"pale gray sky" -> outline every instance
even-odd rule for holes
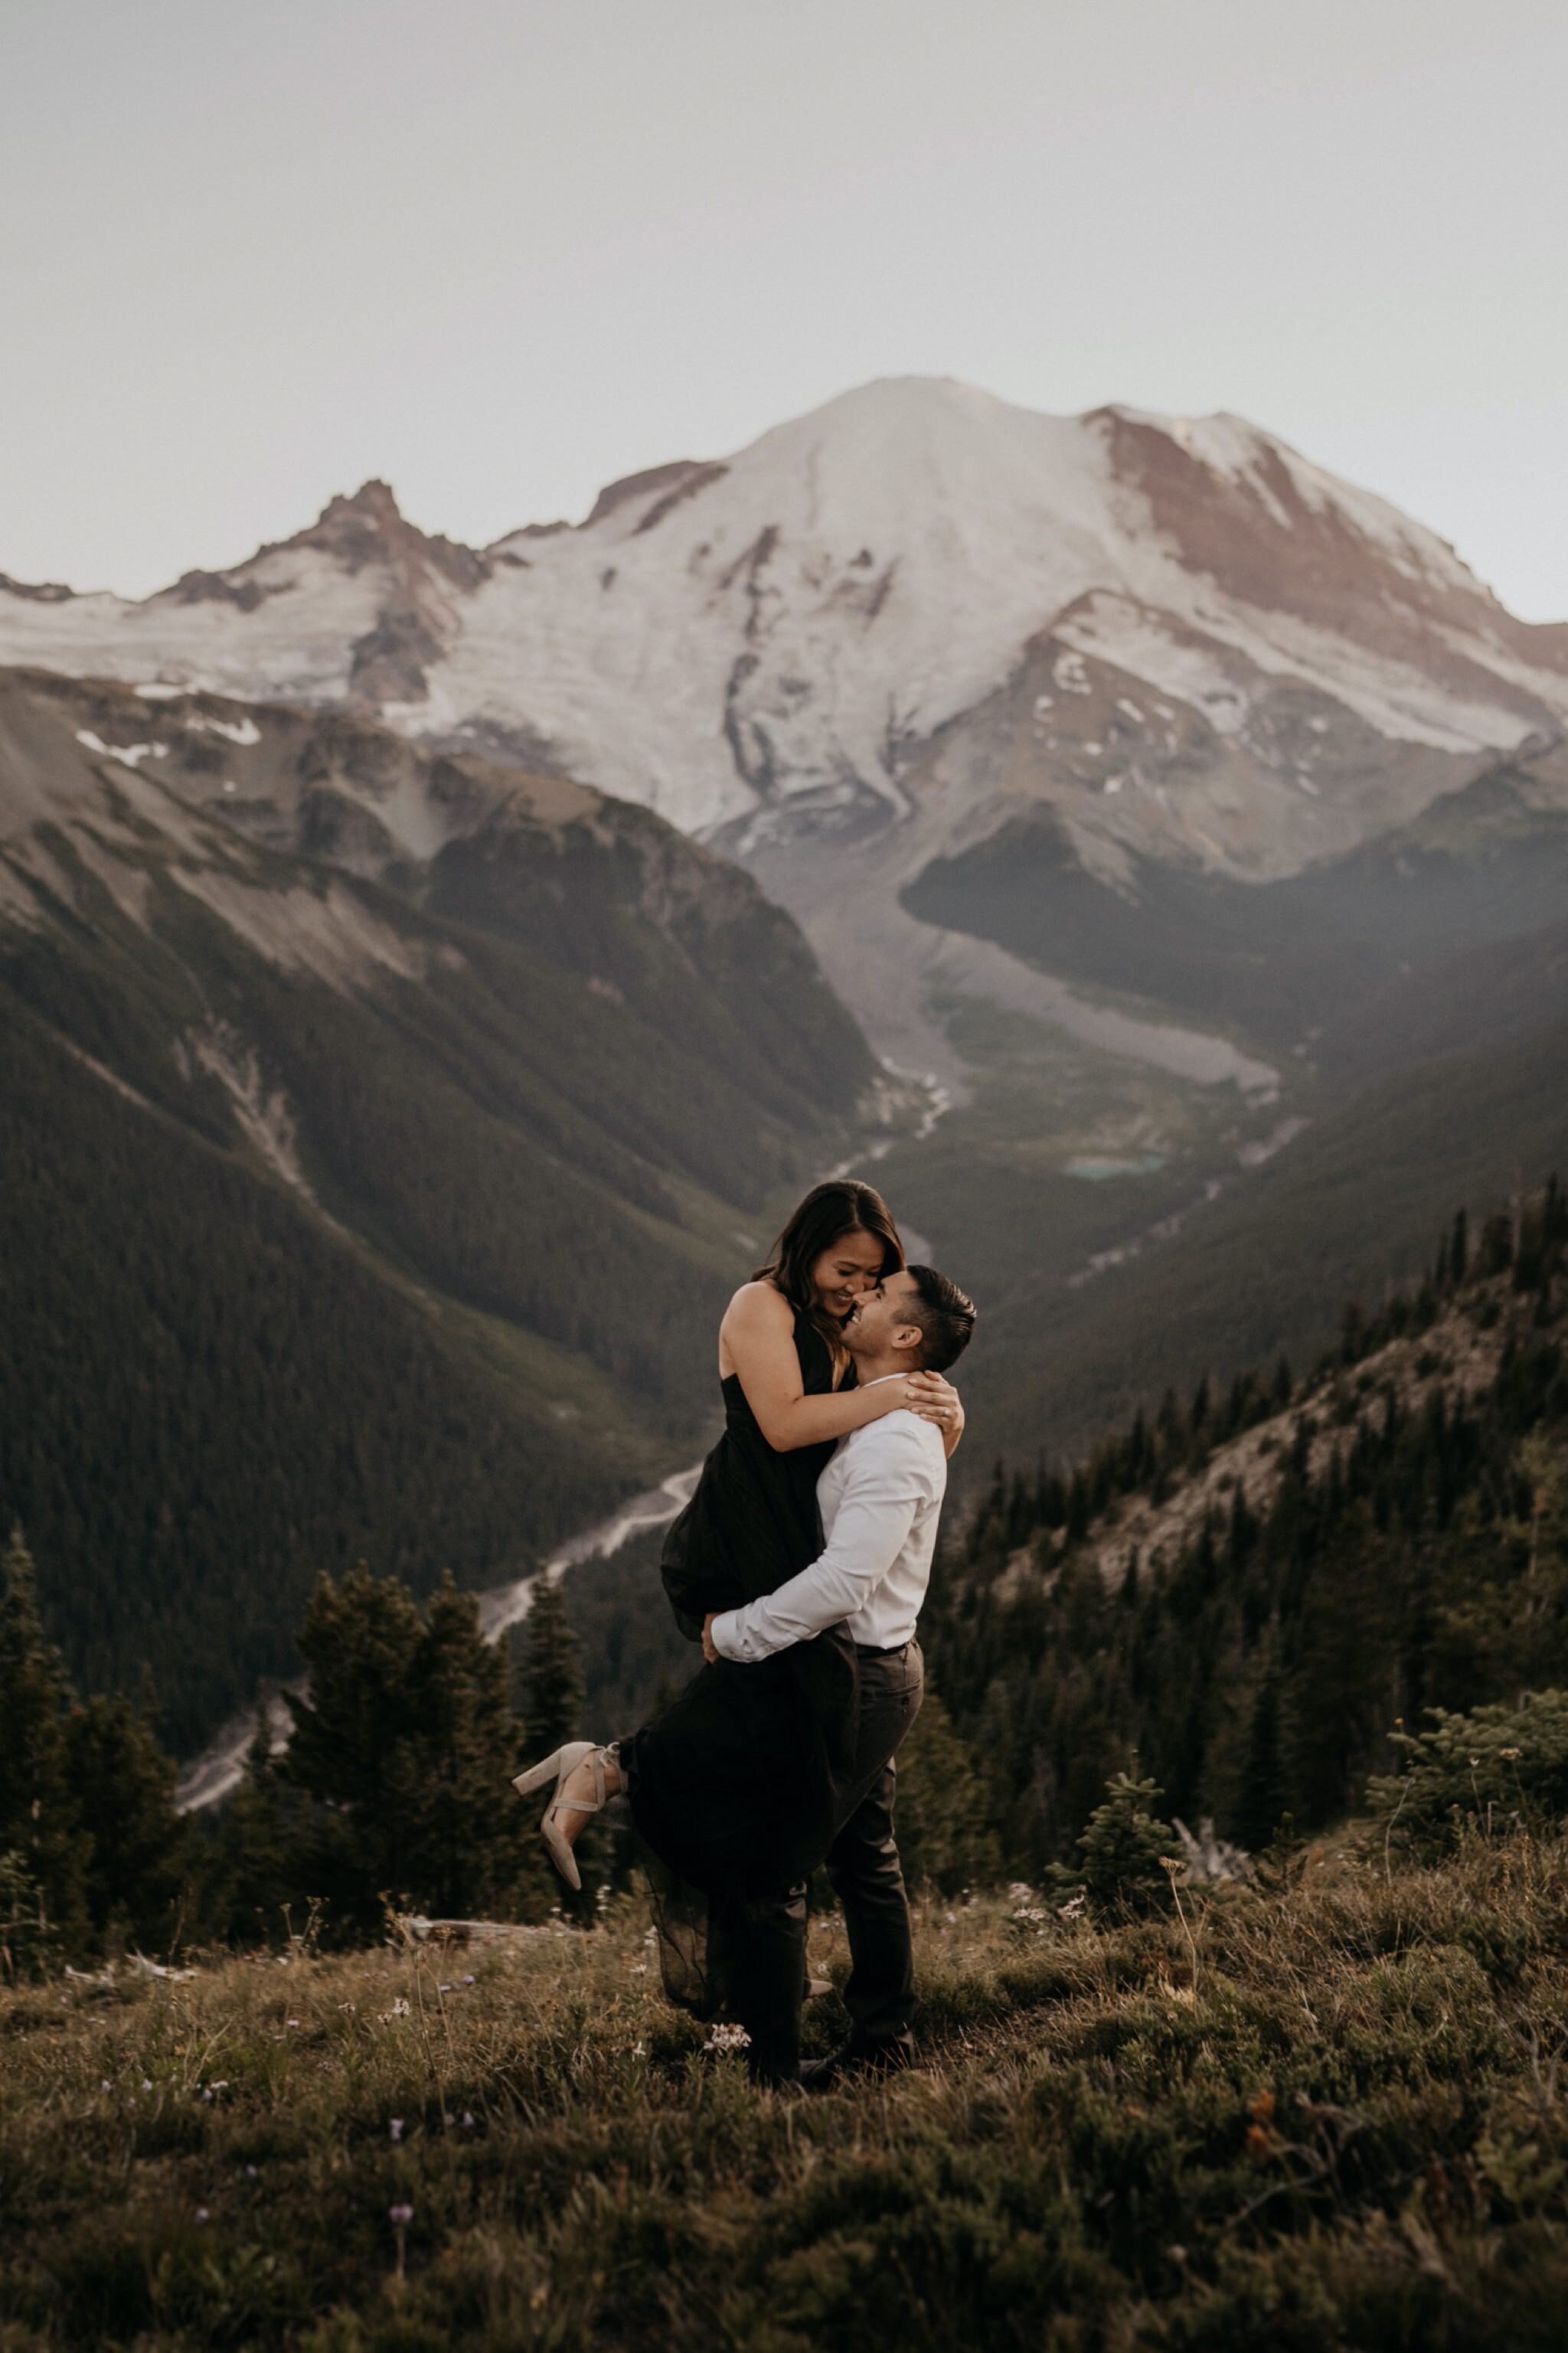
[[[1033,407],[1070,412],[1110,398],[1181,413],[1236,409],[1433,524],[1527,617],[1568,618],[1568,9],[1555,0],[0,0],[0,570],[140,594],[302,526],[331,493],[383,473],[417,522],[480,543],[526,521],[582,513],[602,480],[671,457],[719,454],[860,380],[894,373],[951,374]]]

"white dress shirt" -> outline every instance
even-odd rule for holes
[[[812,1637],[842,1620],[857,1644],[888,1651],[913,1640],[930,1575],[948,1466],[939,1427],[901,1408],[846,1435],[816,1483],[826,1546],[817,1559],[766,1597],[714,1617],[710,1634],[721,1657],[751,1662]]]

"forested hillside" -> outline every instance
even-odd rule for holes
[[[86,1688],[151,1686],[181,1748],[254,1690],[257,1675],[293,1671],[292,1632],[316,1573],[364,1554],[426,1591],[443,1565],[467,1583],[497,1577],[699,1441],[710,1409],[712,1332],[724,1295],[764,1243],[782,1198],[843,1150],[870,1103],[877,1065],[794,927],[747,879],[652,817],[564,782],[425,755],[366,723],[186,697],[150,706],[127,691],[15,672],[0,681],[0,1514],[25,1525],[39,1561],[46,1619]]]
[[[1398,1763],[1397,1726],[1417,1727],[1426,1709],[1465,1710],[1568,1681],[1568,1359],[1563,1356],[1568,1204],[1555,1181],[1532,1203],[1489,1220],[1474,1250],[1462,1216],[1421,1282],[1373,1313],[1347,1306],[1338,1345],[1303,1382],[1283,1362],[1166,1397],[1079,1462],[1000,1467],[984,1506],[935,1581],[926,1625],[932,1676],[977,1757],[1010,1863],[1024,1873],[1068,1856],[1113,1772],[1147,1776],[1189,1823],[1206,1814],[1249,1847],[1335,1821],[1359,1804],[1369,1777]]]

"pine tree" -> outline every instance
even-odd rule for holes
[[[284,1917],[284,1907],[297,1901],[302,1904],[310,1875],[300,1833],[304,1800],[282,1781],[272,1751],[271,1695],[264,1690],[258,1699],[258,1727],[247,1753],[243,1779],[223,1811],[218,1836],[219,1906],[227,1936],[249,1942],[277,1935]]]
[[[1467,1210],[1462,1207],[1455,1213],[1448,1258],[1450,1278],[1456,1289],[1464,1283],[1468,1268],[1468,1244]]]
[[[531,1602],[523,1630],[522,1654],[518,1677],[518,1703],[523,1748],[530,1758],[541,1758],[558,1745],[577,1736],[584,1688],[579,1642],[568,1619],[561,1583],[541,1575],[533,1584]]]
[[[1161,1859],[1175,1852],[1176,1832],[1152,1810],[1164,1794],[1152,1778],[1136,1779],[1121,1771],[1107,1780],[1105,1800],[1094,1810],[1077,1845],[1077,1873],[1091,1897],[1101,1904],[1146,1908],[1169,1882]]]
[[[307,1612],[299,1644],[310,1673],[310,1700],[289,1697],[296,1731],[279,1769],[284,1780],[317,1801],[310,1894],[325,1895],[349,1922],[369,1926],[384,1900],[448,1915],[502,1910],[525,1893],[532,1873],[523,1810],[507,1783],[516,1768],[516,1732],[507,1704],[505,1655],[483,1641],[475,1600],[445,1578],[424,1622],[411,1596],[396,1579],[376,1579],[362,1563],[338,1584],[322,1577]]]
[[[41,1932],[49,1932],[73,1950],[87,1932],[85,1877],[89,1849],[71,1785],[65,1724],[72,1695],[59,1654],[45,1637],[37,1609],[34,1565],[19,1527],[13,1532],[5,1556],[0,1612],[0,1853],[12,1852],[37,1894]]]
[[[1234,1811],[1236,1836],[1247,1850],[1256,1852],[1271,1843],[1287,1810],[1281,1738],[1279,1678],[1276,1667],[1270,1662],[1255,1695],[1248,1729],[1242,1783]]]
[[[956,1734],[943,1704],[928,1683],[918,1715],[896,1759],[898,1841],[906,1881],[912,1887],[929,1880],[945,1893],[994,1882],[1000,1873],[1000,1851],[989,1818],[989,1802],[971,1747]]]
[[[295,1728],[279,1768],[282,1780],[331,1810],[316,1817],[310,1894],[326,1899],[336,1917],[365,1927],[374,1923],[383,1899],[410,1895],[406,1870],[411,1771],[407,1750],[409,1683],[423,1631],[416,1604],[396,1578],[376,1578],[363,1561],[336,1583],[325,1574],[318,1580],[299,1635],[299,1647],[310,1673],[310,1697],[286,1696]]]
[[[409,1680],[409,1724],[404,1748],[409,1764],[405,1870],[423,1905],[448,1916],[503,1916],[520,1891],[525,1859],[522,1806],[509,1786],[516,1763],[517,1728],[509,1705],[505,1651],[483,1641],[475,1597],[458,1592],[448,1574],[433,1596]]]
[[[186,1827],[174,1808],[176,1768],[148,1720],[123,1696],[94,1696],[67,1719],[67,1767],[82,1827],[91,1840],[85,1895],[95,1937],[128,1937],[140,1950],[166,1950],[180,1928],[180,1899],[193,1864]]]

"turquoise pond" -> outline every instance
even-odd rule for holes
[[[1090,1181],[1097,1181],[1118,1176],[1151,1174],[1165,1166],[1165,1155],[1148,1154],[1135,1157],[1075,1157],[1067,1164],[1067,1174]]]

